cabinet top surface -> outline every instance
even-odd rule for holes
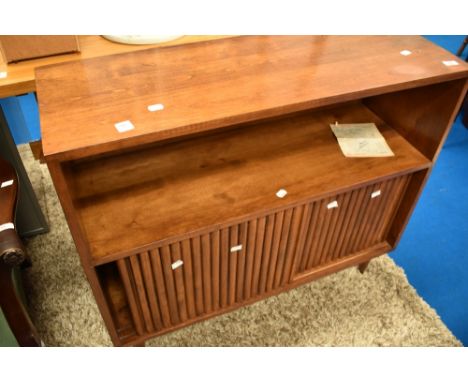
[[[36,70],[36,85],[39,103],[44,154],[49,158],[63,160],[89,156],[231,125],[364,97],[468,76],[468,64],[419,36],[243,36],[174,47],[157,48],[42,67]],[[115,125],[124,121],[130,121],[134,129],[119,132]],[[154,112],[148,109],[153,104]]]

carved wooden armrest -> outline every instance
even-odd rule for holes
[[[17,266],[28,262],[23,245],[15,229],[14,220],[16,208],[18,191],[18,178],[14,169],[8,162],[0,158],[0,261],[11,266]]]

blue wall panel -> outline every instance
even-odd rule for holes
[[[29,93],[21,96],[0,99],[0,105],[2,108],[16,145],[39,140],[40,138],[39,115],[37,103],[33,93]]]

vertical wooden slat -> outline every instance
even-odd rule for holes
[[[284,285],[290,280],[292,267],[296,252],[296,248],[298,243],[298,236],[301,225],[303,214],[305,214],[305,208],[303,204],[294,208],[289,237],[287,246],[286,248],[285,263],[281,278],[280,285]]]
[[[252,282],[253,264],[255,252],[255,248],[257,228],[257,221],[258,220],[254,219],[249,222],[247,240],[245,254],[245,273],[243,269],[241,275],[239,271],[238,284],[238,301],[249,298],[250,296]]]
[[[187,312],[190,318],[194,318],[196,315],[195,303],[194,282],[194,276],[192,262],[192,257],[190,245],[190,240],[186,239],[181,242],[182,250],[183,270],[185,287]]]
[[[293,212],[292,208],[285,211],[285,216],[283,226],[281,233],[281,238],[278,255],[277,265],[276,265],[274,281],[273,285],[276,289],[276,287],[280,286],[281,278],[283,273],[287,247],[291,228],[291,224]]]
[[[117,263],[119,271],[124,287],[130,307],[130,309],[135,326],[136,332],[140,335],[144,333],[142,318],[140,310],[136,301],[136,298],[134,293],[134,289],[130,280],[129,275],[129,271],[127,267],[126,259],[118,259]]]
[[[328,262],[335,258],[335,252],[338,244],[343,237],[345,232],[345,225],[349,216],[351,212],[351,204],[352,192],[348,192],[342,195],[340,210],[335,225],[333,235],[331,235],[331,241],[328,245],[326,260],[324,261]]]
[[[160,249],[161,258],[163,267],[163,273],[164,273],[166,289],[171,317],[171,321],[174,325],[180,323],[180,318],[178,308],[176,291],[175,290],[175,285],[173,271],[171,266],[172,264],[170,251],[168,246],[162,246]]]
[[[241,224],[239,228],[239,239],[238,243],[242,246],[242,250],[231,254],[231,256],[237,256],[237,282],[236,297],[236,301],[243,301],[244,289],[245,260],[246,259],[247,243],[247,232],[249,223],[246,222]]]
[[[312,211],[311,218],[309,223],[309,227],[305,244],[304,243],[303,256],[300,265],[300,271],[303,271],[307,269],[307,265],[313,249],[314,242],[318,241],[317,240],[317,232],[319,232],[321,225],[319,219],[320,214],[325,212],[322,209],[322,205],[325,201],[316,201],[311,205]]]
[[[220,260],[221,264],[220,287],[220,304],[222,308],[226,308],[228,301],[229,273],[230,250],[229,245],[230,241],[229,236],[229,229],[226,228],[221,230],[221,258]]]
[[[362,195],[360,190],[354,190],[348,193],[349,197],[349,207],[347,210],[344,223],[343,224],[342,233],[339,237],[333,252],[332,256],[332,260],[340,258],[343,252],[351,234],[350,230],[354,229],[353,223],[358,212],[361,199]]]
[[[185,263],[173,270],[172,270],[174,277],[176,293],[178,305],[179,317],[182,322],[187,321],[188,317],[185,289],[184,282],[184,268],[186,265]],[[170,245],[171,263],[173,263],[179,260],[183,260],[180,251],[180,243],[177,242]]]
[[[171,325],[171,321],[169,307],[166,290],[164,278],[159,251],[158,248],[154,250],[150,251],[150,257],[154,274],[154,279],[156,284],[158,299],[159,299],[160,307],[161,314],[164,327],[167,327]]]
[[[261,268],[263,253],[264,245],[264,241],[266,221],[266,217],[263,217],[258,220],[257,233],[255,241],[255,256],[253,274],[251,291],[249,296],[246,296],[246,298],[257,295],[258,293],[259,284]]]
[[[266,290],[268,274],[269,267],[271,256],[271,252],[275,222],[275,213],[266,217],[266,231],[263,249],[263,255],[261,269],[260,279],[259,284],[258,293],[264,293]]]
[[[382,220],[386,224],[382,224],[379,228],[377,232],[377,236],[380,241],[384,240],[392,222],[394,217],[397,212],[398,207],[407,188],[410,182],[412,175],[407,175],[400,178],[398,183],[396,184],[395,189],[392,193],[392,198],[389,203],[389,207],[382,218]]]
[[[239,245],[239,229],[238,224],[230,228],[230,236],[229,255],[228,253],[229,259],[229,279],[228,300],[228,304],[231,305],[235,303],[236,291],[237,262],[238,252],[232,252],[230,251],[233,246]]]
[[[202,262],[203,284],[203,291],[205,307],[205,313],[209,313],[212,311],[212,307],[211,272],[211,247],[210,238],[209,234],[205,234],[201,236],[202,252]]]
[[[338,207],[330,209],[329,210],[326,204],[325,208],[327,209],[327,214],[324,223],[324,227],[321,234],[317,248],[317,253],[315,263],[314,261],[313,266],[321,265],[326,263],[326,255],[327,245],[334,230],[338,214],[342,206],[342,195],[337,195],[328,200],[328,204],[333,201],[337,201]]]
[[[155,329],[153,324],[149,306],[147,299],[146,292],[140,267],[139,260],[137,255],[129,257],[130,266],[132,271],[135,284],[135,290],[137,295],[145,325],[146,329],[148,333],[154,332]]]
[[[300,229],[296,251],[295,259],[293,265],[294,273],[300,272],[300,265],[302,262],[304,255],[304,247],[306,242],[307,236],[307,232],[309,231],[310,223],[311,215],[312,217],[311,210],[314,204],[307,203],[304,207],[302,218],[300,225]]]
[[[283,228],[284,211],[279,211],[281,212],[276,213],[275,220],[275,224],[274,228],[273,239],[271,247],[271,251],[269,267],[266,287],[266,291],[270,291],[273,287],[274,277],[276,268],[279,249],[281,237],[281,233]]]
[[[214,310],[218,310],[220,305],[220,281],[219,283],[220,277],[220,232],[221,231],[217,230],[210,234],[211,241],[212,265],[212,286],[213,308]]]
[[[374,222],[376,223],[372,226],[366,241],[364,244],[365,247],[369,247],[379,242],[378,231],[381,226],[386,224],[387,222],[383,219],[385,215],[385,211],[390,207],[390,203],[392,199],[392,194],[394,194],[396,187],[400,180],[399,178],[395,178],[385,182],[382,188],[382,192],[379,198],[382,198],[380,205],[375,215]]]
[[[381,192],[380,196],[373,198],[375,201],[375,207],[372,213],[372,216],[368,219],[368,223],[365,231],[361,240],[360,247],[363,248],[368,248],[371,243],[375,242],[377,238],[376,235],[377,230],[381,223],[386,223],[381,221],[384,212],[388,206],[389,196],[394,189],[394,184],[398,181],[398,177],[397,179],[391,179],[381,184],[379,189]]]
[[[316,234],[314,239],[313,237],[313,244],[309,256],[307,264],[307,270],[320,264],[323,245],[328,229],[330,221],[331,216],[333,215],[334,209],[328,209],[327,205],[335,199],[333,198],[328,198],[323,200],[321,204],[319,213],[318,222],[319,227],[317,229]]]
[[[148,296],[149,303],[153,320],[156,330],[160,330],[163,326],[161,315],[159,308],[159,302],[156,293],[156,287],[154,283],[151,264],[149,254],[148,252],[144,252],[140,254],[141,265],[143,272],[143,276],[145,284],[145,288],[147,292]]]
[[[191,239],[192,259],[194,278],[195,302],[196,309],[197,315],[202,315],[204,312],[203,289],[203,281],[201,251],[200,237],[197,236]]]
[[[329,260],[329,256],[330,246],[333,238],[336,238],[336,234],[338,233],[338,228],[337,226],[338,222],[338,218],[342,212],[346,207],[343,202],[344,202],[344,194],[339,194],[334,199],[338,202],[338,207],[334,208],[329,211],[331,212],[330,217],[329,226],[324,238],[323,243],[323,247],[321,250],[320,264],[325,264]]]
[[[382,185],[379,183],[375,185],[371,185],[366,188],[366,193],[364,198],[364,202],[366,204],[365,212],[362,214],[362,218],[359,224],[359,228],[355,237],[351,251],[353,253],[357,252],[363,249],[361,246],[361,243],[367,227],[369,223],[369,218],[374,213],[375,207],[378,202],[375,198],[371,198],[372,192]]]
[[[357,252],[365,249],[364,242],[368,234],[368,230],[371,224],[371,221],[378,209],[378,207],[382,200],[380,197],[375,198],[371,198],[372,191],[373,192],[383,188],[383,183],[382,182],[369,186],[367,193],[365,197],[368,201],[368,203],[365,215],[363,217],[357,237],[354,246],[353,252]]]
[[[358,218],[360,213],[362,213],[362,208],[366,192],[366,188],[362,188],[356,191],[356,195],[353,195],[353,205],[354,203],[352,214],[349,223],[348,227],[345,233],[345,237],[342,243],[342,246],[337,251],[337,257],[341,257],[346,256],[350,254],[350,250],[353,237],[355,236],[355,232],[358,228]]]
[[[362,229],[364,217],[365,217],[367,212],[370,199],[369,197],[369,193],[373,186],[369,186],[364,188],[363,189],[363,196],[362,203],[355,221],[352,232],[352,236],[350,237],[348,250],[346,255],[350,254],[355,253],[356,243]]]
[[[366,197],[369,201],[368,202],[368,207],[362,223],[361,225],[359,234],[356,240],[354,251],[355,252],[365,249],[364,243],[367,238],[368,232],[380,204],[383,198],[380,197],[372,198],[371,195],[374,191],[381,190],[383,189],[383,183],[380,182],[370,187]]]

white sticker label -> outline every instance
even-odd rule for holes
[[[15,227],[13,223],[9,222],[10,223],[7,223],[0,225],[0,232],[1,232],[8,229],[14,229]]]
[[[408,50],[404,50],[400,51],[400,54],[404,56],[408,56],[412,54],[412,52]]]
[[[14,181],[12,178],[11,180],[5,181],[1,183],[1,187],[0,188],[2,188],[7,187],[12,185]]]
[[[173,262],[171,266],[173,270],[174,270],[182,265],[183,265],[183,261],[182,260],[178,260],[174,262],[174,264]]]
[[[7,72],[5,71],[1,71],[0,74],[0,79],[6,78],[7,76]]]
[[[128,120],[120,122],[119,122],[114,125],[118,132],[121,133],[132,130],[134,129],[134,125]]]
[[[451,66],[457,66],[460,64],[457,61],[453,60],[448,60],[446,61],[442,61],[443,64],[450,67]]]
[[[338,204],[336,200],[335,201],[328,203],[327,207],[328,209],[337,208],[338,206]]]
[[[164,109],[164,105],[160,103],[156,104],[150,105],[147,107],[148,111],[152,112],[159,111]]]
[[[381,190],[378,190],[371,193],[371,198],[373,198],[377,197],[381,195]]]
[[[287,195],[287,191],[283,189],[281,189],[277,191],[276,196],[279,198],[283,198]]]
[[[240,245],[238,245],[231,247],[230,252],[233,253],[231,252],[236,252],[242,250],[242,246],[243,247],[240,243]]]

